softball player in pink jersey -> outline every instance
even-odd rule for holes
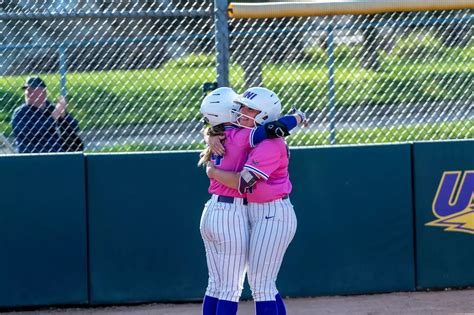
[[[247,208],[250,225],[250,233],[248,279],[256,305],[256,315],[281,315],[287,313],[282,299],[276,287],[276,280],[285,253],[296,232],[297,222],[295,213],[289,197],[292,188],[288,173],[289,155],[287,147],[282,138],[264,140],[252,149],[241,172],[229,171],[215,168],[212,164],[208,164],[207,173],[210,178],[216,180],[230,188],[236,189],[242,194],[247,196],[248,204]],[[251,128],[258,124],[262,124],[279,116],[281,109],[281,104],[275,93],[264,88],[249,88],[237,101],[241,106],[238,121],[244,127]]]
[[[206,204],[201,219],[200,228],[206,251],[206,256],[209,273],[209,279],[205,297],[203,303],[203,315],[236,314],[239,299],[242,291],[248,258],[248,248],[250,237],[246,195],[241,193],[237,189],[228,187],[211,178],[208,192],[212,194],[211,198]],[[283,134],[288,134],[286,128],[292,129],[297,125],[299,116],[284,116],[270,129],[264,131],[263,126],[252,130],[228,125],[224,125],[226,152],[225,157],[212,155],[212,164],[217,168],[225,171],[236,172],[242,170],[252,145],[261,141],[266,137],[276,137]],[[201,110],[206,119],[214,126],[219,126],[233,120],[231,110],[238,108],[233,101],[239,96],[229,88],[221,88],[214,91],[204,99]],[[202,157],[200,163],[204,162]]]

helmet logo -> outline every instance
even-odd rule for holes
[[[251,100],[257,96],[257,94],[252,92],[246,91],[243,95],[243,97]]]

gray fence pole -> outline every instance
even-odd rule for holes
[[[65,97],[67,93],[66,86],[66,76],[67,68],[66,59],[67,61],[66,54],[66,49],[64,46],[60,46],[58,50],[59,56],[59,62],[60,82],[60,94]]]
[[[328,87],[329,99],[329,107],[328,114],[329,114],[330,144],[336,144],[336,131],[335,108],[335,93],[334,70],[334,65],[335,61],[334,54],[334,30],[332,18],[328,27],[327,42],[328,58],[327,65],[329,73]]]
[[[229,86],[229,32],[228,23],[227,4],[227,0],[215,0],[214,5],[215,29],[216,55],[217,63],[216,67],[217,73],[217,82],[219,87]]]

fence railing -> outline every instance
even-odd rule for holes
[[[295,106],[307,112],[311,123],[309,128],[296,130],[288,139],[290,145],[300,146],[328,144],[396,142],[422,140],[474,138],[473,84],[474,80],[474,43],[472,35],[474,16],[471,10],[302,18],[228,20],[225,12],[227,1],[216,0],[216,4],[164,1],[157,7],[127,7],[87,8],[82,11],[39,7],[32,13],[19,1],[0,12],[3,38],[0,48],[2,56],[0,87],[0,131],[12,145],[19,135],[12,125],[13,112],[24,100],[22,86],[29,75],[39,75],[46,82],[51,102],[58,95],[66,96],[68,104],[67,110],[79,123],[87,151],[118,151],[195,149],[203,147],[200,132],[202,125],[198,109],[203,96],[203,86],[210,82],[218,82],[220,86],[229,85],[239,92],[252,85],[264,85],[277,93],[284,105],[284,112]]]

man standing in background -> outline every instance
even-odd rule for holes
[[[38,76],[34,76],[27,79],[23,87],[25,94],[25,103],[15,110],[12,117],[12,127],[18,152],[21,153],[42,153],[82,151],[84,148],[83,142],[78,135],[79,128],[77,120],[70,114],[66,112],[67,101],[63,96],[58,97],[56,104],[52,105],[47,99],[47,87],[43,80]]]

